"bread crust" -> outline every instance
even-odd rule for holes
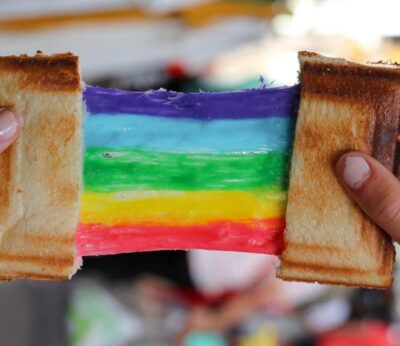
[[[4,73],[8,72],[20,74],[22,78],[19,82],[19,87],[25,89],[47,91],[77,91],[81,90],[81,80],[79,72],[79,59],[71,53],[67,53],[46,55],[39,52],[34,56],[23,55],[0,57],[0,70]]]
[[[24,122],[23,130],[14,145],[0,156],[0,178],[7,188],[0,191],[0,201],[7,200],[4,209],[6,215],[15,215],[15,210],[19,211],[18,217],[14,217],[6,229],[0,229],[0,280],[7,280],[21,278],[55,280],[70,278],[77,268],[78,260],[75,256],[75,234],[79,220],[80,194],[82,183],[82,92],[78,58],[70,53],[47,56],[40,52],[32,57],[26,55],[0,57],[0,105],[15,107],[22,115]]]
[[[281,278],[287,280],[303,281],[380,288],[386,288],[392,285],[395,254],[391,239],[371,222],[356,204],[349,199],[333,174],[336,161],[346,151],[357,150],[369,153],[389,169],[393,170],[400,111],[400,67],[396,65],[370,64],[358,64],[341,59],[327,58],[311,52],[300,52],[299,57],[301,68],[301,97],[298,123],[293,154],[287,213],[287,228],[285,232],[285,249],[281,257],[282,263],[277,275]],[[308,239],[296,224],[305,226],[309,230]],[[325,237],[331,237],[337,244],[323,243]],[[307,226],[307,222],[319,225],[313,228]],[[348,224],[342,223],[343,219],[349,220]],[[308,221],[303,214],[308,213]],[[332,210],[332,215],[326,212]],[[305,178],[301,174],[308,174]]]

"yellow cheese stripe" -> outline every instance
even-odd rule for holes
[[[219,221],[228,220],[232,222],[245,222],[249,220],[275,218],[283,215],[286,201],[286,196],[284,192],[269,190],[255,193],[238,191],[193,191],[189,192],[181,191],[126,192],[110,193],[84,193],[82,197],[81,222],[87,224],[126,225],[133,224],[162,224],[178,226],[199,225],[208,223],[212,221]]]

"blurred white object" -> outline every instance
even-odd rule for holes
[[[315,333],[321,333],[326,331],[331,330],[341,325],[346,322],[351,312],[350,307],[348,300],[343,297],[338,297],[310,308],[305,318],[305,323],[309,330],[311,330]]]
[[[265,67],[268,77],[278,85],[292,85],[298,83],[298,75],[299,65],[298,61],[297,52],[293,51],[282,51],[275,56],[271,56],[270,59],[266,59],[265,63]]]
[[[136,7],[155,12],[165,12],[177,10],[186,7],[212,1],[210,0],[84,0],[54,0],[50,1],[46,0],[18,0],[8,1],[0,0],[0,19],[6,19],[24,17],[41,16],[51,14],[79,13],[91,11],[98,11],[111,9],[128,8]]]
[[[188,252],[189,269],[191,276],[198,290],[204,294],[212,296],[216,296],[233,291],[240,292],[245,291],[257,284],[269,280],[272,286],[279,287],[278,293],[279,297],[285,300],[285,305],[292,307],[314,300],[328,289],[326,286],[315,284],[291,282],[285,282],[275,277],[275,269],[279,261],[276,256],[235,252],[230,252],[197,250]]]
[[[294,306],[305,304],[315,300],[323,294],[328,291],[329,287],[330,286],[310,283],[294,282],[289,282],[278,279],[281,283],[281,288],[280,293],[286,298],[289,305]]]
[[[196,74],[205,69],[212,59],[225,52],[248,42],[261,39],[268,29],[267,23],[262,20],[242,18],[232,18],[199,28],[189,29],[185,27],[177,20],[124,22],[105,25],[100,22],[95,24],[80,24],[53,28],[49,30],[42,30],[26,32],[0,32],[0,55],[23,54],[32,54],[39,49],[48,54],[61,52],[70,51],[80,56],[83,78],[87,81],[111,76],[127,78],[142,75],[148,71],[164,70],[168,63],[178,61],[187,69],[189,73]]]
[[[83,1],[79,0],[54,0],[50,1],[46,0],[18,0],[8,1],[0,0],[0,19],[7,19],[28,17],[41,16],[51,14],[59,14],[74,13],[78,12],[82,13],[95,10],[115,9],[125,7],[130,4],[133,4],[139,1],[123,0],[87,0]]]
[[[210,295],[219,295],[231,290],[240,291],[245,290],[264,277],[275,275],[274,265],[276,262],[276,257],[267,255],[232,252],[198,250],[196,251],[190,251],[188,255],[190,272],[193,280],[200,291],[205,294]]]
[[[297,36],[301,36],[312,33],[315,34],[321,34],[336,35],[340,34],[358,39],[367,42],[374,42],[382,36],[392,36],[400,34],[400,27],[398,24],[398,14],[400,10],[400,1],[396,0],[380,0],[379,4],[374,0],[326,0],[322,1],[314,0],[289,0],[290,7],[293,12],[293,16],[278,16],[275,20],[275,27],[280,34]]]

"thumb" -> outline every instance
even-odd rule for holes
[[[17,136],[22,126],[22,119],[18,112],[14,110],[6,109],[0,109],[0,154],[5,150],[13,143]]]
[[[400,241],[400,183],[395,176],[381,164],[371,157],[365,154],[357,152],[351,152],[342,156],[337,163],[336,168],[340,181],[349,194],[371,219],[397,241]]]

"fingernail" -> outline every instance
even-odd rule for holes
[[[6,109],[2,110],[0,110],[0,143],[8,141],[14,137],[17,133],[19,125],[19,123],[14,113]]]
[[[367,162],[363,157],[350,155],[345,158],[344,168],[343,173],[343,178],[347,185],[353,189],[357,189],[361,187],[365,181],[369,178],[370,174],[370,168]]]

